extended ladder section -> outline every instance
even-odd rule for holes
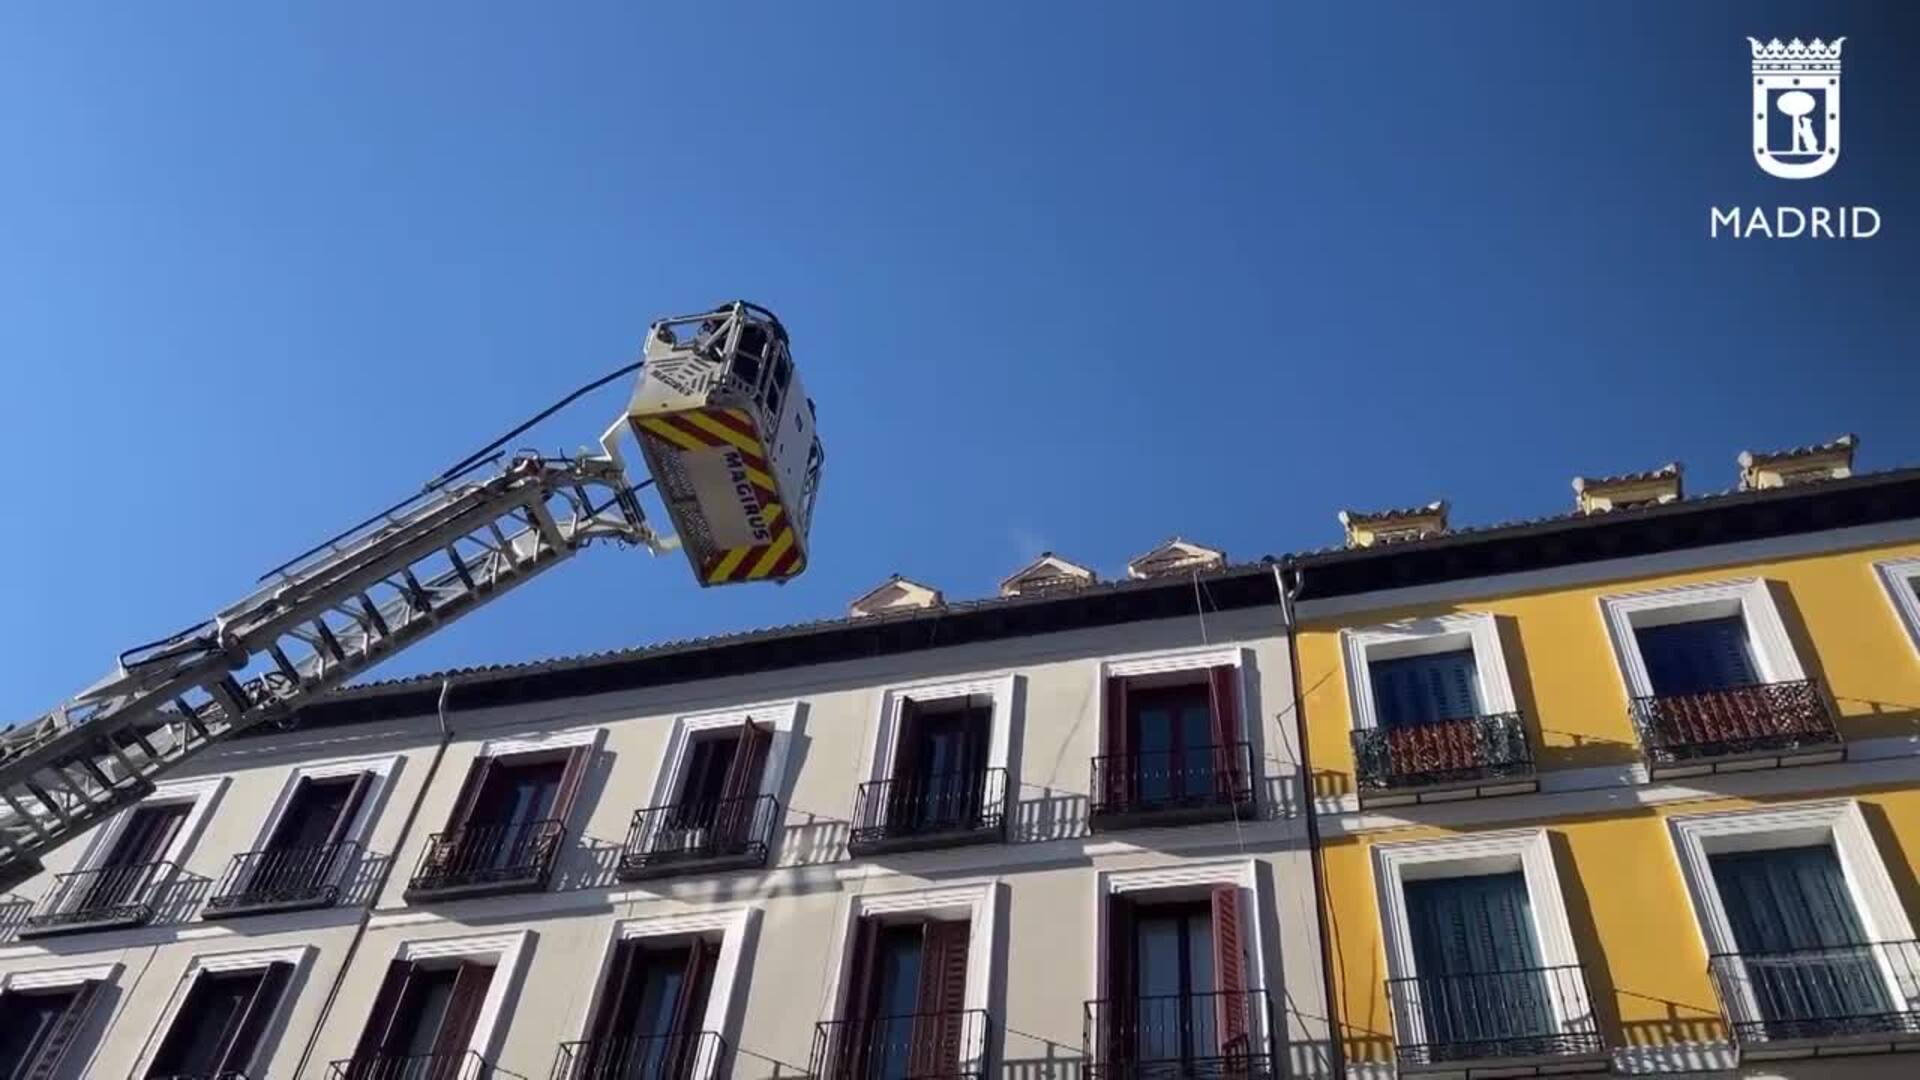
[[[35,722],[0,733],[0,892],[39,870],[41,855],[153,790],[155,776],[218,742],[267,721],[285,720],[301,705],[369,669],[377,662],[602,539],[661,550],[618,457],[583,456],[572,460],[519,456],[486,480],[437,488],[269,574],[253,595],[197,627],[122,655],[116,672]]]

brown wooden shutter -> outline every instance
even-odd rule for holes
[[[306,776],[300,776],[296,780],[282,808],[282,813],[266,846],[268,850],[278,851],[286,848],[292,830],[298,824],[299,812],[312,786],[312,780]]]
[[[342,805],[325,841],[329,845],[344,842],[348,837],[356,817],[371,791],[375,774],[371,772],[361,772],[355,778],[347,796]]]
[[[630,1006],[634,971],[641,955],[641,942],[638,938],[622,941],[616,946],[613,958],[588,1037],[597,1043],[630,1035],[629,1031],[621,1030],[624,1017]]]
[[[1136,764],[1130,759],[1131,744],[1127,694],[1127,679],[1116,676],[1106,679],[1106,715],[1103,726],[1103,752],[1107,759],[1103,774],[1103,791],[1098,793],[1110,802],[1125,805],[1131,802]]]
[[[1247,991],[1246,955],[1239,886],[1223,885],[1211,889],[1213,960],[1217,991],[1217,1030],[1223,1056],[1243,1056],[1249,1051],[1249,1013]]]
[[[496,759],[483,756],[475,759],[469,769],[446,825],[446,831],[457,831],[470,825],[487,781],[497,767]]]
[[[394,1040],[394,1027],[400,1011],[399,1007],[412,980],[413,966],[410,962],[396,959],[389,964],[386,974],[376,995],[365,1027],[353,1056],[362,1066],[386,1052]]]
[[[558,785],[553,805],[548,817],[559,822],[564,826],[569,820],[583,785],[593,754],[591,744],[571,748],[566,756],[561,778]]]
[[[492,966],[464,960],[459,966],[446,1009],[433,1045],[435,1055],[451,1055],[465,1052],[468,1048],[481,1007],[495,970]]]
[[[272,1017],[293,974],[294,965],[282,962],[270,964],[262,971],[251,996],[215,1065],[214,1072],[217,1077],[232,1073],[255,1075],[251,1070]]]
[[[92,1007],[102,984],[96,980],[82,982],[75,990],[66,1007],[55,1022],[31,1060],[17,1076],[22,1080],[50,1080],[57,1075]]]
[[[863,1076],[872,1010],[878,960],[878,939],[881,925],[871,917],[856,920],[845,982],[845,997],[839,1024],[835,1025],[835,1040],[829,1047],[828,1075],[836,1080],[848,1080]]]
[[[894,740],[891,778],[897,786],[911,785],[918,766],[921,748],[919,734],[921,723],[921,708],[918,702],[911,698],[903,698],[901,704]]]
[[[1102,991],[1105,1001],[1098,1034],[1100,1041],[1099,1058],[1101,1063],[1110,1067],[1124,1064],[1133,1057],[1134,1017],[1137,1010],[1135,979],[1136,935],[1132,901],[1118,895],[1108,898],[1105,950],[1106,968]]]
[[[917,1017],[913,1027],[911,1062],[915,1076],[958,1076],[965,1022],[965,1005],[970,929],[968,921],[930,921],[925,925],[916,1006]]]
[[[741,725],[733,755],[721,784],[720,803],[714,818],[717,844],[723,852],[742,848],[748,841],[757,804],[753,798],[759,794],[772,738],[771,729],[748,718]]]
[[[1238,713],[1238,668],[1230,664],[1210,668],[1209,683],[1214,741],[1216,745],[1215,782],[1220,795],[1234,799],[1249,789],[1244,760],[1239,743],[1243,741]]]

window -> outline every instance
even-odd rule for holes
[[[654,802],[635,811],[618,872],[627,881],[697,870],[707,871],[765,865],[778,821],[776,797],[798,707],[790,704],[746,712],[714,714],[677,721],[656,787]]]
[[[1675,816],[1670,823],[1710,956],[1710,968],[1736,1042],[1743,1050],[1774,1045],[1857,1041],[1914,1029],[1920,1022],[1920,950],[1857,805],[1849,800],[1726,813]]]
[[[336,900],[357,853],[356,826],[379,777],[372,771],[323,776],[297,775],[261,849],[237,855],[207,903],[207,918],[265,910],[280,910],[329,904]]]
[[[600,732],[588,731],[536,742],[496,741],[485,744],[465,778],[444,832],[433,835],[406,892],[409,897],[474,896],[544,888],[565,841],[566,831]]]
[[[60,875],[19,933],[24,938],[67,932],[142,925],[153,918],[163,890],[171,883],[176,866],[165,858],[180,848],[176,842],[193,807],[189,802],[142,803],[122,814],[108,835],[102,837],[79,871]]]
[[[1471,648],[1445,652],[1372,661],[1368,668],[1380,728],[1395,729],[1473,717],[1482,712],[1475,661]]]
[[[393,961],[380,989],[353,1061],[368,1077],[393,1075],[454,1076],[468,1053],[481,1007],[495,976],[495,965],[481,959],[458,959],[439,962]]]
[[[615,925],[593,1001],[582,1020],[583,1038],[562,1045],[552,1075],[576,1080],[713,1080],[728,1056],[723,1030],[733,1003],[739,969],[758,915],[752,907],[623,920]]]
[[[1546,831],[1520,830],[1454,838],[1376,844],[1373,853],[1387,948],[1389,1001],[1392,1009],[1397,1056],[1404,1067],[1547,1057],[1574,1069],[1607,1059],[1594,1018],[1584,972],[1573,945]]]
[[[1008,794],[1006,768],[995,764],[997,698],[992,693],[976,692],[961,695],[920,697],[902,694],[894,701],[890,725],[884,725],[892,760],[884,777],[859,786],[849,846],[854,855],[978,840],[1004,839]]]
[[[1102,753],[1093,760],[1092,821],[1095,828],[1137,824],[1229,819],[1253,811],[1253,748],[1242,723],[1242,684],[1239,650],[1150,661],[1108,663],[1103,688]]]
[[[258,1075],[252,1071],[275,1011],[295,969],[292,963],[278,962],[258,968],[227,971],[201,971],[195,979],[144,1075],[150,1078],[218,1078],[239,1075]]]
[[[1251,864],[1239,862],[1102,874],[1101,998],[1089,1003],[1088,1016],[1096,1074],[1110,1076],[1165,1072],[1169,1075],[1266,1075],[1274,1065],[1267,1041],[1271,1028],[1267,997],[1260,985]]]
[[[0,1078],[23,1080],[56,1076],[72,1050],[73,1044],[104,982],[96,978],[45,985],[9,985],[0,994]]]
[[[1875,568],[1897,617],[1903,626],[1918,653],[1920,653],[1920,555],[1878,562]]]
[[[1635,641],[1646,664],[1649,682],[1655,696],[1685,695],[1750,686],[1757,682],[1757,669],[1743,617],[1732,615],[1635,628]]]

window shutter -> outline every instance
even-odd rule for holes
[[[326,839],[328,845],[340,843],[348,839],[354,822],[362,806],[370,793],[375,774],[371,772],[361,772],[355,778],[352,786],[338,813]]]
[[[1248,1011],[1246,956],[1239,886],[1223,885],[1211,889],[1213,960],[1217,991],[1217,1030],[1222,1056],[1234,1057],[1246,1055],[1250,1049],[1250,1029]]]
[[[1477,664],[1470,648],[1446,653],[1368,661],[1368,670],[1375,701],[1378,726],[1389,730],[1475,716],[1482,712],[1478,684]]]
[[[1654,693],[1661,696],[1691,694],[1750,685],[1758,682],[1744,618],[1738,615],[1635,629],[1635,633]]]
[[[1107,758],[1101,778],[1104,790],[1096,793],[1115,803],[1124,805],[1130,802],[1134,784],[1135,764],[1131,759],[1130,721],[1127,698],[1127,679],[1113,675],[1106,680],[1106,713],[1103,726],[1103,751]]]
[[[959,1074],[965,1021],[964,1017],[970,931],[969,921],[930,921],[925,924],[916,1010],[921,1016],[916,1020],[911,1038],[913,1075],[921,1076],[953,1076]]]
[[[1216,757],[1214,772],[1215,785],[1220,796],[1237,801],[1241,793],[1250,791],[1249,780],[1245,768],[1246,761],[1238,744],[1243,741],[1238,699],[1239,669],[1233,665],[1220,665],[1209,669],[1210,706]]]
[[[282,813],[266,846],[270,850],[283,850],[290,844],[292,834],[299,823],[299,811],[313,785],[311,779],[304,775],[297,778],[282,808]]]
[[[90,980],[80,984],[32,1059],[19,1074],[20,1080],[51,1080],[59,1074],[59,1070],[89,1013],[101,985],[98,980]]]
[[[1098,1034],[1100,1039],[1100,1062],[1110,1067],[1124,1064],[1132,1058],[1134,1019],[1137,1007],[1135,978],[1136,937],[1133,902],[1115,894],[1108,899],[1105,949],[1106,965],[1103,992],[1106,1006]]]
[[[565,825],[569,821],[593,756],[592,745],[583,745],[571,748],[567,754],[550,813],[548,817]]]
[[[447,831],[458,831],[469,826],[476,811],[483,789],[497,766],[495,759],[484,756],[476,759],[470,767],[447,823]]]
[[[1874,957],[1864,949],[1846,949],[1867,942],[1835,851],[1825,844],[1808,847],[1723,854],[1710,857],[1714,879],[1733,931],[1736,947],[1742,954],[1795,953],[1790,962],[1750,962],[1748,977],[1764,1019],[1775,1021],[1818,1020],[1885,1015],[1896,1011]]]
[[[435,1039],[433,1052],[438,1055],[463,1053],[468,1049],[478,1016],[494,973],[494,967],[464,960],[459,966],[448,1003]]]
[[[772,739],[771,729],[748,718],[740,728],[735,750],[722,784],[722,799],[742,799],[751,798],[759,793],[763,785],[764,773]]]
[[[596,1043],[630,1036],[633,1032],[622,1029],[628,1025],[626,1015],[632,1004],[634,973],[641,951],[641,939],[626,939],[616,946],[588,1038]],[[607,1047],[604,1052],[613,1053],[612,1047]],[[595,1051],[594,1058],[599,1059],[600,1053]]]
[[[401,1003],[412,977],[412,963],[396,959],[389,964],[387,972],[377,993],[365,1028],[362,1033],[354,1055],[355,1061],[367,1063],[387,1052],[394,1040],[394,1028]]]
[[[294,972],[294,964],[280,962],[268,965],[261,973],[250,998],[215,1065],[215,1076],[224,1076],[229,1073],[253,1075],[250,1070],[266,1035],[268,1025]]]
[[[867,1024],[871,1018],[878,954],[879,923],[871,918],[862,918],[856,922],[849,961],[841,1023],[835,1026],[836,1041],[828,1047],[829,1063],[825,1073],[836,1080],[854,1080],[864,1075],[866,1052],[870,1042]]]
[[[913,784],[918,766],[921,748],[920,739],[921,716],[919,703],[911,698],[903,698],[895,733],[891,777],[896,786],[896,795],[902,789]]]

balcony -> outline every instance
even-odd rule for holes
[[[1920,1049],[1920,942],[1905,941],[1787,951],[1720,954],[1710,957],[1710,969],[1729,1027],[1743,1060]]]
[[[432,835],[404,895],[408,901],[456,899],[545,889],[566,836],[562,822],[550,819],[530,822],[475,826]]]
[[[821,1080],[984,1080],[990,1019],[984,1010],[956,1010],[940,1012],[817,1023],[808,1076]]]
[[[1251,746],[1245,742],[1163,751],[1101,756],[1093,758],[1089,825],[1096,831],[1117,828],[1188,824],[1253,818],[1256,811]]]
[[[327,907],[339,901],[342,880],[356,863],[360,846],[353,841],[313,847],[250,852],[237,855],[205,904],[202,918],[213,919],[268,912]]]
[[[1533,759],[1522,713],[1508,712],[1352,732],[1358,793],[1362,807],[1400,805],[1536,791]]]
[[[875,781],[859,785],[848,847],[853,856],[863,856],[918,849],[929,849],[1006,840],[1008,790],[1006,769],[990,768],[959,774]]]
[[[177,870],[173,863],[163,861],[123,866],[113,866],[56,875],[53,886],[25,920],[17,936],[24,939],[88,931],[141,926],[153,920],[160,895],[171,883]]]
[[[765,866],[781,808],[771,794],[745,798],[658,806],[636,810],[618,866],[619,878],[630,881],[694,872],[708,872]]]
[[[1477,1075],[1524,1076],[1608,1071],[1612,1064],[1593,1015],[1584,971],[1580,964],[1498,972],[1391,979],[1385,983],[1395,1022],[1396,1055],[1400,1074],[1441,1071]]]
[[[1272,1041],[1273,1023],[1270,999],[1263,990],[1100,1000],[1086,1004],[1083,1038],[1090,1080],[1266,1080],[1277,1075],[1277,1058]]]
[[[331,1061],[325,1080],[491,1080],[496,1075],[494,1066],[475,1053],[468,1051],[421,1055],[376,1055]]]
[[[560,1046],[549,1080],[705,1080],[722,1075],[729,1052],[726,1042],[715,1032],[693,1032],[569,1042]]]
[[[1818,684],[1809,679],[1729,688],[1699,693],[1634,698],[1630,711],[1648,762],[1649,777],[1660,778],[1839,761],[1846,757],[1830,707]]]

